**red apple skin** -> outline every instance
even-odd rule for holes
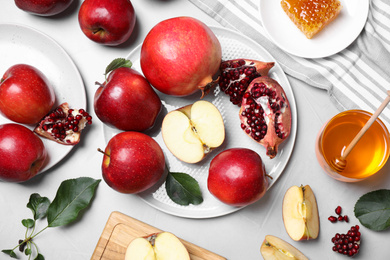
[[[55,102],[55,93],[50,83],[44,74],[35,67],[25,64],[18,64],[9,68],[5,73],[2,79],[0,79],[0,111],[2,115],[15,122],[25,124],[37,124],[52,108]]]
[[[138,72],[133,69],[125,67],[121,67],[111,72],[108,77],[106,82],[101,85],[96,91],[94,99],[94,105],[95,113],[102,122],[110,126],[126,131],[137,131],[141,132],[151,128],[154,124],[162,106],[161,101],[159,97],[144,77]]]
[[[15,3],[18,8],[29,13],[41,16],[52,16],[60,13],[64,11],[70,6],[73,1],[74,0],[15,0]]]
[[[119,192],[130,194],[142,192],[148,189],[158,182],[163,175],[165,168],[165,158],[162,149],[156,141],[148,135],[142,133],[131,131],[126,132],[122,132],[114,136],[109,142],[105,150],[102,165],[102,170],[103,178],[110,187]]]
[[[130,0],[85,0],[80,7],[78,17],[80,28],[87,37],[93,41],[104,45],[115,46],[125,42],[131,35],[135,26],[136,18],[135,12],[132,4]]]
[[[253,203],[261,198],[265,193],[268,187],[268,180],[266,176],[265,167],[260,156],[252,150],[245,148],[231,148],[220,153],[215,157],[213,159],[210,164],[208,180],[208,188],[211,193],[222,202],[232,206],[245,206]]]
[[[0,125],[0,180],[10,182],[23,182],[28,180],[35,176],[46,163],[47,153],[46,149],[42,140],[29,129],[21,125],[13,123]]]

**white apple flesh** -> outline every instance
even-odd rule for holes
[[[310,186],[306,185],[307,186],[293,186],[288,189],[285,194],[283,201],[283,220],[286,230],[288,234],[292,239],[296,241],[302,240],[317,239],[319,232],[319,217],[317,204],[315,196]]]
[[[306,256],[293,246],[285,241],[277,237],[271,235],[267,235],[260,248],[260,251],[264,259],[265,260],[309,260]]]
[[[169,232],[161,232],[159,233],[153,234],[147,237],[142,237],[136,238],[130,242],[128,246],[126,251],[125,260],[190,260],[189,254],[186,248],[180,240],[173,234]]]
[[[165,116],[162,125],[162,137],[167,147],[174,156],[183,161],[189,163],[196,163],[200,161],[212,150],[220,146],[223,142],[225,138],[225,132],[223,119],[218,109],[211,103],[207,101],[198,101],[193,104],[170,112]]]

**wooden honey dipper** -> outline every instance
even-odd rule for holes
[[[350,143],[347,147],[342,156],[331,161],[331,167],[337,171],[337,172],[341,172],[345,169],[346,165],[346,158],[352,150],[354,147],[365,133],[371,126],[381,113],[388,104],[390,101],[390,90],[387,91],[387,96],[383,102],[373,115],[370,118],[359,132]]]

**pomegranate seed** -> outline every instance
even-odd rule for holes
[[[336,210],[335,208],[335,213],[338,215],[340,215],[342,211],[342,210],[341,206],[337,206]]]
[[[344,215],[344,221],[348,223],[349,221],[349,219],[347,215]]]
[[[330,216],[328,219],[329,221],[333,223],[337,222],[337,218],[333,216]]]
[[[343,221],[344,220],[343,216],[338,216],[338,221]]]

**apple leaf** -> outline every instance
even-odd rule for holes
[[[381,231],[386,229],[390,227],[390,190],[381,189],[367,193],[359,198],[355,205],[354,211],[355,215],[359,220],[362,225],[372,230],[377,231]]]
[[[66,180],[62,182],[53,201],[50,205],[48,209],[47,219],[49,227],[53,227],[66,225],[74,221],[78,216],[80,211],[88,206],[90,203],[98,185],[101,180],[97,180],[87,177],[81,177],[77,179],[72,179]]]
[[[190,204],[198,205],[202,203],[203,199],[200,188],[198,182],[194,178],[189,175],[184,173],[174,172],[169,172],[166,181],[165,185],[167,193],[171,200],[180,205],[186,206]]]
[[[38,254],[34,260],[44,260],[45,259],[42,254],[38,253]]]
[[[26,227],[26,228],[30,228],[34,227],[35,223],[35,221],[31,219],[23,219],[22,221],[22,225]]]
[[[27,208],[31,208],[34,218],[34,220],[40,219],[46,217],[48,208],[50,204],[50,200],[46,197],[42,197],[38,194],[36,193],[34,193],[30,195],[29,203],[28,201]]]
[[[2,250],[2,252],[8,255],[12,258],[16,258],[17,259],[18,258],[14,251],[10,249],[6,249],[8,250]]]
[[[115,58],[106,68],[105,73],[104,75],[106,76],[112,71],[121,67],[126,67],[131,68],[132,64],[132,62],[131,61],[124,58]]]

